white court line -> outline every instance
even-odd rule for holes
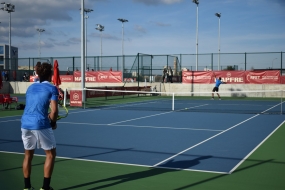
[[[191,149],[208,141],[228,131],[242,124],[243,123],[244,123],[260,115],[261,114],[257,114],[253,116],[233,126],[213,136],[201,142],[186,149],[166,159],[154,165],[154,167],[155,167],[166,161],[167,161],[185,152]],[[280,103],[262,112],[263,113],[283,103]]]
[[[223,130],[204,129],[190,128],[179,128],[165,127],[149,126],[145,126],[129,125],[118,125],[102,124],[85,123],[66,122],[58,122],[56,123],[61,123],[75,125],[85,125],[98,126],[102,126],[102,125],[104,126],[108,125],[106,126],[117,127],[124,127],[141,128],[146,128],[163,129],[180,130],[196,130],[200,131],[198,130],[205,131],[212,131],[216,132],[223,131]]]
[[[180,128],[164,127],[148,126],[144,126],[128,125],[111,125],[114,126],[124,126],[128,127],[141,128],[151,128],[166,129],[181,130],[195,130],[210,131],[216,131],[214,132],[220,131],[224,131],[222,130],[217,130],[209,129],[205,129],[189,128]]]
[[[251,154],[265,142],[272,134],[282,126],[285,122],[284,120],[278,127],[274,130],[260,143],[247,155],[234,167],[232,168],[234,169],[230,170],[229,174],[230,174],[236,170]]]
[[[118,162],[102,161],[98,160],[94,160],[84,159],[76,158],[64,157],[56,156],[56,158],[63,159],[78,161],[83,161],[99,163],[113,164],[120,165],[132,166],[141,167],[154,168],[153,166],[147,165],[134,164]],[[194,171],[197,172],[213,173],[222,174],[228,174],[224,172],[210,171],[203,170],[185,169],[178,168],[162,167],[154,167],[156,168],[160,168],[174,170]],[[23,155],[24,155],[24,153],[14,152],[0,151],[0,153],[18,154]],[[34,156],[42,157],[46,157],[46,155],[44,155],[34,154]]]
[[[15,120],[10,120],[0,121],[0,123],[9,122],[17,121],[21,121],[21,119],[13,119]]]
[[[170,157],[154,165],[153,166],[155,167],[175,157],[191,149],[208,141],[228,131],[242,124],[243,123],[244,123],[260,115],[258,114],[256,115],[251,117],[231,127],[211,137],[205,140],[190,147]]]
[[[185,110],[183,109],[179,109],[181,110],[171,111],[170,111],[162,113],[151,115],[137,118],[123,121],[112,123],[108,125],[113,125],[115,124],[127,122],[136,120],[143,119],[156,116],[161,115],[167,114],[180,111]],[[187,108],[188,109],[199,107],[205,106],[209,104],[205,104],[205,105],[196,106]]]

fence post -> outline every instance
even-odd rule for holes
[[[31,75],[30,64],[30,56],[29,58],[29,69],[28,67],[29,73],[29,77]]]
[[[72,66],[73,70],[72,70],[74,73],[75,69],[75,58],[73,56],[72,61]]]
[[[138,58],[138,64],[137,69],[138,67],[138,74],[137,72],[138,77],[137,75],[138,78],[137,80],[138,82],[138,90],[139,92],[139,87],[140,75],[139,70],[140,72],[139,65],[139,53],[137,54]],[[139,94],[138,95],[139,97]]]
[[[213,72],[213,52],[211,55],[211,69]]]
[[[119,56],[117,56],[117,71],[119,71]]]
[[[280,74],[282,75],[283,68],[282,67],[282,62],[283,62],[282,58],[282,54],[283,54],[281,50],[281,69]]]
[[[168,67],[168,54],[167,56],[167,69]]]
[[[247,66],[246,59],[246,51],[245,54],[245,72],[246,70],[246,64]]]

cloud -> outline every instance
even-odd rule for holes
[[[53,43],[58,46],[69,46],[79,44],[81,43],[81,38],[77,38],[73,37],[74,38],[70,38],[65,41],[57,42]]]
[[[153,5],[166,4],[168,5],[182,2],[184,0],[132,0],[135,2],[142,3],[148,5]]]
[[[13,36],[24,37],[31,37],[37,34],[35,28],[39,28],[39,27],[51,25],[52,22],[72,22],[73,20],[72,16],[70,15],[72,11],[78,11],[79,15],[80,1],[76,0],[64,0],[66,1],[51,0],[45,1],[47,0],[10,0],[9,4],[11,3],[15,5],[15,12],[11,12],[11,20]],[[9,24],[9,14],[3,11],[0,11],[1,25],[3,27],[8,28]],[[91,3],[94,4],[94,1],[87,1]],[[2,33],[0,30],[0,36]],[[22,32],[16,32],[20,30]]]
[[[151,23],[157,26],[162,27],[171,26],[171,24],[168,24],[160,22],[151,21]]]
[[[143,27],[139,25],[135,25],[134,29],[137,31],[139,31],[141,33],[146,33],[146,31]]]
[[[102,32],[102,39],[117,40],[121,40],[121,38],[119,38],[113,35],[108,34],[104,32]],[[93,33],[88,36],[96,38],[101,38],[101,34],[98,32],[94,33]]]

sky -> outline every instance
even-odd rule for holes
[[[106,28],[102,33],[102,56],[122,55],[122,23],[116,19],[121,18],[129,20],[124,23],[124,55],[134,55],[141,53],[156,55],[175,54],[196,54],[196,25],[197,5],[190,0],[85,0],[85,8],[94,10],[88,14],[87,25],[87,56],[100,56],[101,50],[100,39],[100,32],[95,29],[97,23],[102,25]],[[285,0],[248,0],[244,1],[236,0],[199,0],[199,11],[198,53],[217,53],[219,42],[219,20],[214,13],[221,13],[220,24],[220,53],[265,52],[278,52],[285,51]],[[81,17],[80,12],[81,0],[5,0],[6,3],[11,3],[15,5],[15,12],[11,12],[11,44],[18,48],[18,58],[39,57],[39,47],[41,47],[41,57],[58,57],[81,56]],[[0,10],[0,44],[9,44],[9,13]],[[45,29],[45,32],[41,33],[39,43],[39,34],[37,28]]]

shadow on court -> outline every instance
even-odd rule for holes
[[[187,160],[175,161],[171,160],[163,164],[158,166],[163,168],[151,168],[145,171],[138,172],[121,175],[108,178],[100,180],[89,182],[61,189],[62,190],[66,190],[80,188],[91,185],[93,185],[104,182],[110,182],[109,184],[98,186],[90,189],[90,190],[101,189],[117,185],[123,183],[135,180],[151,177],[162,174],[170,172],[180,171],[178,170],[174,170],[178,168],[181,169],[187,169],[191,167],[199,164],[201,159],[202,160],[212,158],[212,156],[202,156],[192,160]],[[164,169],[163,167],[168,168],[169,168],[169,169]],[[174,168],[175,169],[171,169],[170,168]]]
[[[188,189],[195,186],[208,182],[214,180],[228,176],[223,174],[221,175],[220,175],[210,178],[199,181],[195,183],[194,183],[184,186],[174,189],[176,190],[181,190]],[[259,161],[259,162],[243,168],[237,169],[239,170],[234,171],[234,173],[241,172],[245,170],[247,170],[251,168],[259,166],[264,164],[269,163],[273,161],[273,159],[268,159],[270,160]]]

